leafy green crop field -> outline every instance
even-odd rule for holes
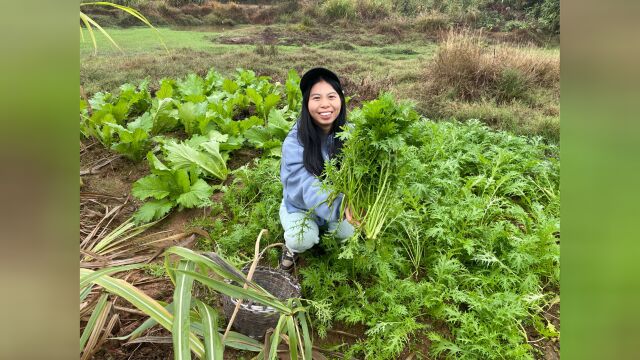
[[[222,292],[274,305],[282,315],[274,332],[288,335],[288,351],[293,359],[311,354],[311,341],[329,358],[395,359],[399,358],[514,359],[540,358],[559,341],[560,206],[558,146],[538,136],[529,137],[492,129],[476,119],[463,122],[434,121],[417,112],[415,103],[386,92],[352,103],[348,119],[355,125],[344,131],[343,167],[328,165],[326,186],[335,193],[343,192],[359,203],[363,225],[344,244],[326,232],[320,244],[305,254],[299,273],[303,297],[298,303],[278,303],[256,289],[234,289],[206,279],[207,268],[241,282],[229,268],[246,266],[253,260],[256,237],[267,229],[260,248],[284,242],[278,212],[283,191],[278,176],[281,143],[300,111],[299,75],[289,68],[278,81],[245,68],[225,72],[213,68],[200,75],[193,73],[142,82],[130,81],[114,90],[93,91],[80,99],[81,166],[91,169],[81,177],[81,194],[83,219],[94,224],[81,234],[81,267],[100,271],[82,270],[81,343],[86,354],[102,351],[99,335],[113,330],[112,301],[119,295],[151,319],[128,324],[117,336],[153,341],[160,325],[171,346],[161,350],[159,357],[188,358],[191,350],[199,356],[227,353],[229,357],[273,357],[281,337],[274,336],[264,345],[233,333],[225,342],[215,329],[221,315],[211,315]],[[192,235],[193,242],[182,242],[169,251],[186,261],[155,260],[165,271],[152,268],[163,288],[144,289],[148,281],[136,276],[117,281],[118,272],[132,273],[135,267],[152,260],[163,250]],[[117,195],[105,193],[104,182],[120,181],[120,189],[133,197],[132,206],[99,207]],[[223,268],[191,252],[214,252],[225,260]],[[110,172],[99,174],[96,163],[107,158],[119,159]],[[271,266],[277,266],[279,248],[270,248],[262,261]],[[182,233],[162,238],[171,229]],[[334,335],[348,333],[348,342]],[[88,159],[86,154],[97,154],[98,160]]]

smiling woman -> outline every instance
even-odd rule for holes
[[[303,75],[300,85],[303,97],[301,115],[283,143],[280,179],[283,185],[283,198],[280,209],[280,217],[284,232],[286,249],[283,253],[280,266],[283,270],[291,271],[295,264],[298,254],[307,250],[319,242],[320,231],[325,229],[341,240],[353,235],[354,229],[350,222],[350,213],[347,209],[344,215],[340,213],[342,196],[338,196],[333,202],[329,202],[329,192],[322,189],[321,180],[324,170],[324,162],[332,158],[340,152],[342,145],[342,140],[336,137],[336,133],[346,122],[346,112],[345,99],[339,79],[333,72],[324,68],[313,68]]]

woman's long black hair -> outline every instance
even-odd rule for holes
[[[324,162],[321,150],[321,138],[327,135],[324,132],[314,121],[310,115],[308,108],[308,103],[312,85],[303,93],[301,116],[298,122],[298,139],[303,147],[303,162],[306,169],[316,176],[322,176],[324,169]],[[334,138],[329,147],[329,158],[332,158],[339,153],[342,147],[342,140],[336,137],[335,134],[346,122],[346,104],[342,88],[339,83],[331,79],[326,79],[319,77],[314,83],[324,81],[331,85],[338,94],[341,101],[341,109],[336,119],[333,123],[329,133]]]

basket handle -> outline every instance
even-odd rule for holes
[[[260,240],[264,234],[268,234],[268,230],[263,228],[260,232],[256,240],[254,250],[254,257],[246,278],[248,282],[251,281],[256,268],[259,261],[267,250],[275,246],[284,246],[284,243],[277,243],[269,245],[260,252]],[[241,305],[242,301],[241,299],[238,299],[232,315],[229,320],[228,324],[222,339],[223,343],[226,338],[229,332],[237,314]],[[245,283],[243,286],[244,289],[247,289],[249,283]]]

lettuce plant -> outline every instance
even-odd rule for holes
[[[174,207],[184,208],[203,207],[211,204],[210,198],[213,193],[213,188],[202,179],[198,177],[195,166],[187,168],[169,168],[158,159],[153,153],[149,152],[147,157],[151,170],[151,174],[136,181],[132,187],[132,195],[141,200],[151,199],[134,213],[134,218],[137,223],[143,223],[158,219],[165,215]]]

